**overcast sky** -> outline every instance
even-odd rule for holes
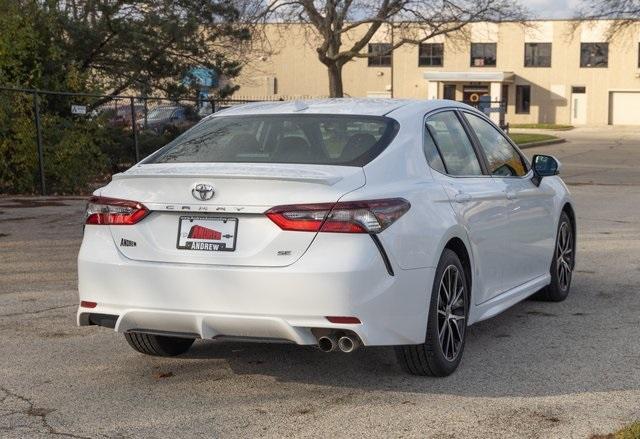
[[[523,1],[521,0],[521,4],[525,6],[536,15],[536,18],[571,18],[575,9],[579,8],[584,2],[581,0],[527,0]]]

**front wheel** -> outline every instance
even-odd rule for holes
[[[546,287],[535,295],[534,298],[539,300],[555,302],[559,302],[565,300],[568,295],[570,290],[575,259],[575,242],[573,230],[569,217],[565,212],[562,212],[559,221],[554,255],[550,269],[551,283]]]
[[[191,338],[182,338],[134,332],[128,332],[124,334],[129,345],[135,350],[141,353],[154,356],[168,357],[180,355],[188,351],[195,339]]]
[[[467,323],[469,294],[464,269],[456,253],[446,248],[439,262],[434,280],[429,310],[425,343],[417,345],[398,346],[395,350],[397,358],[401,366],[408,372],[415,375],[442,377],[447,376],[454,372],[460,363],[464,349]]]

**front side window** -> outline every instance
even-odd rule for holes
[[[524,161],[520,155],[504,136],[504,135],[488,122],[480,117],[469,113],[465,113],[465,117],[478,138],[481,147],[487,159],[490,173],[496,176],[523,176],[527,174],[527,167]]]
[[[551,49],[552,47],[551,43],[525,43],[525,50],[524,67],[551,67]]]
[[[368,45],[368,66],[391,66],[392,60],[391,44],[385,43],[373,43]]]
[[[608,66],[608,43],[581,43],[580,67],[587,68],[604,68]]]
[[[419,66],[430,67],[439,67],[443,66],[443,60],[444,44],[440,43],[423,43],[419,45]]]
[[[471,67],[485,67],[496,66],[497,60],[497,47],[496,43],[471,43]]]
[[[430,164],[436,170],[444,169],[445,173],[456,176],[471,176],[482,175],[482,170],[472,144],[468,136],[456,114],[450,111],[445,111],[429,117],[426,122],[426,132],[427,140],[431,141],[440,154],[442,167],[435,156],[434,149],[429,149],[430,143],[425,141],[425,153]]]
[[[516,85],[516,114],[530,114],[531,91],[531,87],[528,85]]]
[[[398,123],[390,118],[375,116],[278,114],[273,115],[220,116],[205,120],[175,139],[143,162],[146,163],[288,163],[363,166],[379,155],[392,140],[398,129]]]

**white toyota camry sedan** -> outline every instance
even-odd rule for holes
[[[133,349],[149,355],[168,356],[185,353],[196,339],[250,339],[314,345],[323,351],[351,352],[361,346],[394,345],[400,364],[412,374],[442,376],[452,373],[461,361],[468,325],[491,317],[531,295],[550,301],[563,301],[569,292],[575,260],[576,223],[572,199],[558,174],[561,166],[552,156],[536,155],[531,164],[505,134],[483,114],[468,106],[450,101],[357,100],[339,99],[241,105],[213,114],[94,193],[87,206],[84,236],[78,259],[80,304],[77,317],[79,325],[99,325],[121,332]]]

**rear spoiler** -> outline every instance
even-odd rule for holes
[[[187,164],[139,164],[125,172],[112,175],[112,180],[147,178],[211,178],[238,179],[271,180],[306,182],[332,186],[343,179],[342,172],[335,168],[349,168],[342,166],[331,166],[331,171],[323,171],[316,169],[305,169],[305,167],[315,167],[319,165],[292,165],[271,164],[267,165],[249,164],[191,163]]]

